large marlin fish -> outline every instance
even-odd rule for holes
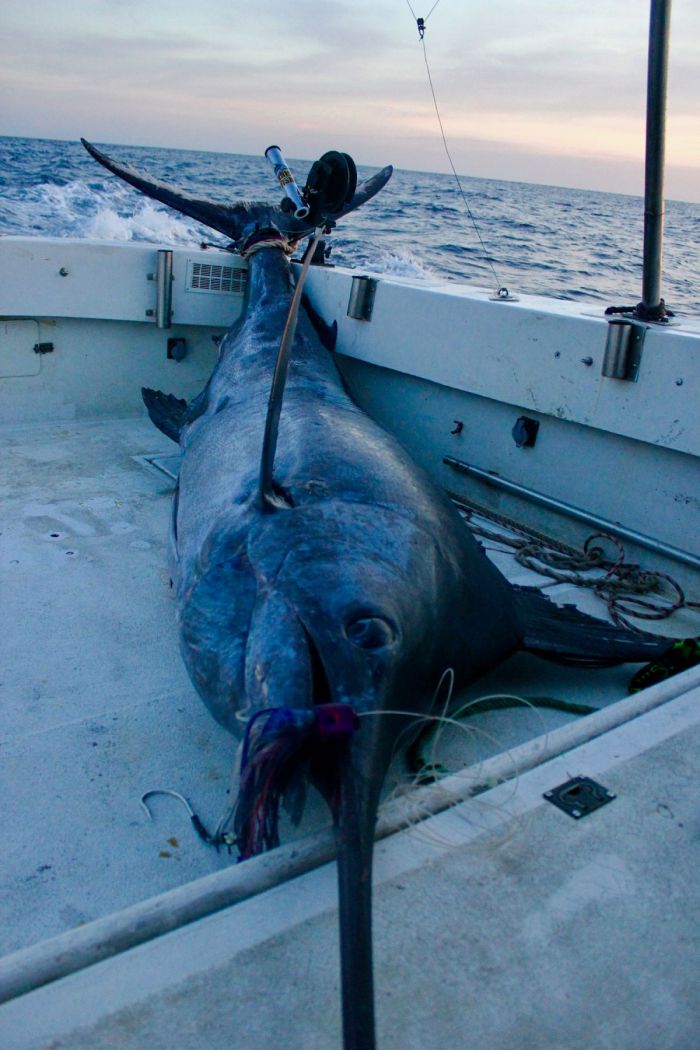
[[[275,843],[279,795],[294,802],[306,777],[318,787],[329,804],[337,831],[344,1039],[346,1050],[370,1050],[374,1043],[371,937],[371,868],[374,827],[380,791],[395,744],[415,714],[428,713],[440,675],[451,667],[458,686],[467,684],[520,648],[589,658],[648,659],[668,644],[636,636],[552,605],[537,594],[513,588],[487,558],[446,497],[391,436],[369,419],[349,398],[333,360],[308,316],[300,316],[284,396],[274,470],[275,501],[261,499],[259,480],[261,453],[273,371],[295,288],[286,247],[312,230],[286,210],[264,204],[221,205],[177,191],[116,163],[86,143],[95,159],[143,192],[257,250],[250,254],[245,315],[222,340],[218,362],[203,393],[189,405],[153,390],[144,393],[153,422],[179,442],[183,455],[173,514],[173,539],[178,565],[177,595],[183,657],[195,686],[216,719],[244,739],[239,802],[231,827],[243,857]],[[359,188],[339,213],[345,214],[380,190],[392,172],[387,168]]]

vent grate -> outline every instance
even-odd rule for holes
[[[191,291],[201,292],[235,294],[244,295],[247,279],[247,270],[242,267],[236,267],[217,264],[189,261],[189,267],[187,289]]]

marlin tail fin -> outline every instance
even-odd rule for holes
[[[146,173],[142,173],[128,165],[117,162],[82,137],[81,143],[94,159],[108,170],[147,196],[155,199],[236,241],[256,226],[272,227],[295,240],[313,233],[313,225],[309,225],[309,220],[299,219],[279,206],[261,202],[241,202],[231,205],[194,195],[180,188],[166,184]],[[369,200],[387,183],[393,172],[393,167],[387,166],[358,186],[350,202],[343,208],[338,217],[344,216]]]

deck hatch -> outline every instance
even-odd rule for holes
[[[134,460],[152,472],[155,470],[174,481],[178,480],[179,473],[181,462],[181,452],[175,452],[173,453],[159,453],[155,454],[134,456]]]
[[[578,820],[613,800],[616,796],[606,788],[588,777],[580,776],[573,778],[553,789],[544,793],[544,798],[573,818]]]
[[[244,294],[247,281],[247,271],[244,267],[229,266],[221,264],[198,262],[189,259],[187,275],[187,290],[197,292],[233,294],[240,295]]]

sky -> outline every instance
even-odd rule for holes
[[[0,0],[0,134],[75,140],[82,135],[96,142],[203,149],[259,155],[273,141],[289,156],[311,159],[332,148],[351,153],[359,163],[432,171],[449,171],[429,87],[424,54],[411,10],[427,18],[426,53],[443,123],[459,174],[631,193],[642,193],[649,0],[437,0],[337,0],[35,0],[31,3]],[[700,202],[700,1],[674,0],[672,21],[668,105],[666,196]]]

